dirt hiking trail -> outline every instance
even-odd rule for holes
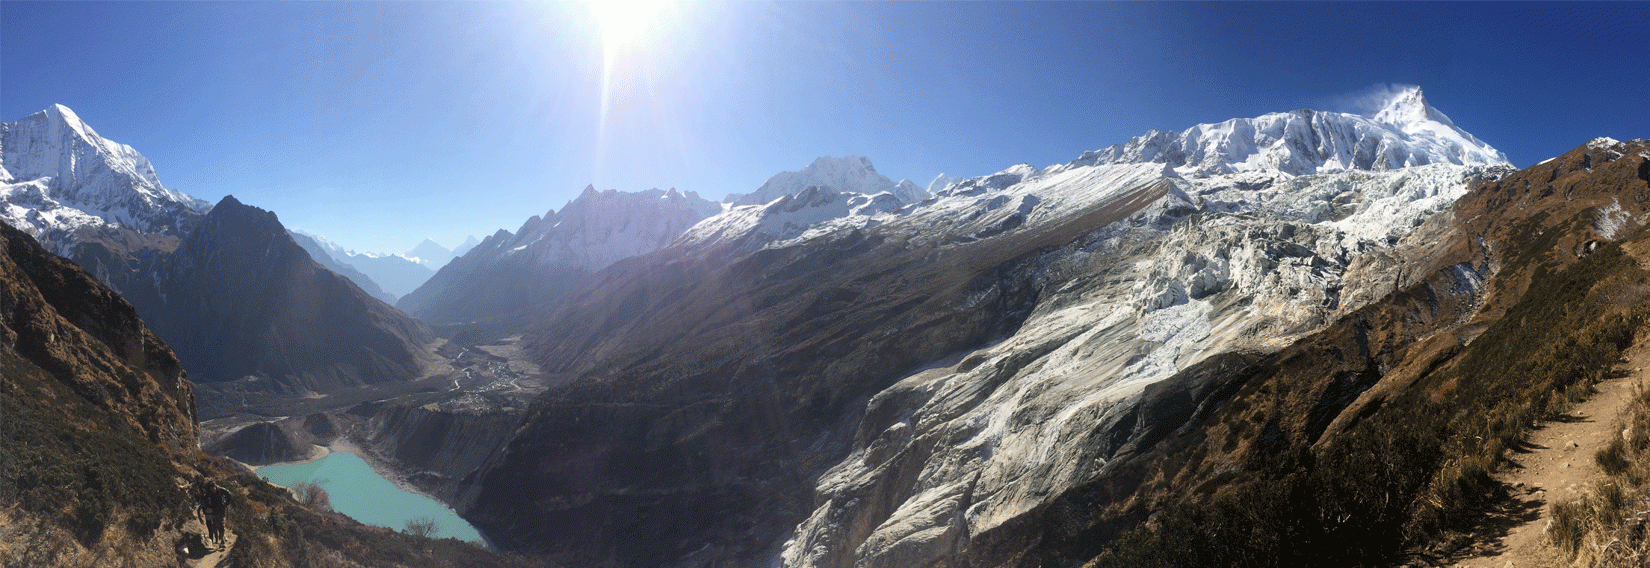
[[[183,558],[182,565],[191,568],[216,568],[225,560],[237,541],[237,534],[227,526],[224,530],[225,545],[220,548],[214,546],[209,553],[199,559]],[[184,525],[183,530],[201,535],[207,534],[207,526],[197,518],[192,518]]]
[[[1539,426],[1531,432],[1526,442],[1510,450],[1507,457],[1513,464],[1494,476],[1507,486],[1514,500],[1489,516],[1473,537],[1474,543],[1457,559],[1443,565],[1464,568],[1555,568],[1569,565],[1568,558],[1546,538],[1551,504],[1575,500],[1584,495],[1594,482],[1605,478],[1594,458],[1595,453],[1609,444],[1621,428],[1621,418],[1630,401],[1645,379],[1643,369],[1650,368],[1650,342],[1641,342],[1627,349],[1625,362],[1617,365],[1615,377],[1596,385],[1597,393],[1571,410],[1566,416]]]

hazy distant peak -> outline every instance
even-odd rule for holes
[[[438,267],[452,257],[452,251],[428,238],[427,238],[404,255],[410,258],[417,258],[425,261],[432,262]]]
[[[863,156],[830,157],[823,156],[816,159],[802,170],[781,172],[772,176],[761,188],[735,201],[735,205],[765,204],[781,197],[798,193],[810,187],[826,187],[838,192],[872,195],[896,190],[895,182],[877,172],[869,159]]]
[[[454,257],[460,257],[482,242],[473,235],[469,235],[465,241],[453,249],[452,253]]]

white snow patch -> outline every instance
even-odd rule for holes
[[[1612,197],[1612,202],[1609,206],[1596,210],[1594,217],[1594,228],[1603,238],[1613,241],[1622,235],[1624,228],[1628,227],[1633,219],[1632,215],[1623,210],[1618,201]]]

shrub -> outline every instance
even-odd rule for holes
[[[1599,450],[1595,455],[1595,460],[1602,470],[1608,475],[1617,476],[1624,474],[1631,465],[1627,459],[1627,453],[1624,442],[1618,437],[1603,449]]]
[[[404,533],[419,538],[428,538],[436,534],[439,528],[437,521],[430,517],[417,517],[406,521],[405,526]]]
[[[1590,531],[1587,525],[1589,515],[1588,509],[1582,499],[1568,502],[1555,503],[1550,506],[1549,515],[1551,522],[1548,529],[1548,535],[1552,542],[1567,553],[1573,555],[1579,548],[1583,537]]]
[[[302,482],[294,485],[292,489],[298,501],[311,508],[320,511],[331,511],[330,498],[325,489],[316,483],[308,482]],[[325,480],[318,480],[319,483]]]

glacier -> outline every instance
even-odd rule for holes
[[[1400,92],[1371,116],[1303,110],[1195,126],[1179,133],[1152,131],[1122,144],[1084,153],[1071,162],[1040,168],[1023,164],[969,180],[937,176],[921,201],[863,192],[825,180],[783,181],[796,191],[767,200],[745,199],[688,230],[674,245],[691,248],[738,242],[742,250],[807,246],[855,231],[873,231],[917,245],[958,246],[990,239],[1033,239],[1044,228],[1101,219],[1081,237],[1037,252],[1033,277],[1042,293],[1024,324],[1007,337],[917,371],[870,399],[866,414],[886,420],[858,424],[864,440],[816,481],[813,513],[790,532],[775,562],[794,567],[937,565],[966,552],[972,538],[1034,511],[1048,498],[1108,474],[1107,464],[1128,447],[1095,448],[1094,428],[1124,420],[1141,402],[1144,389],[1224,353],[1270,353],[1389,292],[1401,283],[1368,254],[1426,238],[1425,224],[1473,186],[1511,173],[1505,155],[1460,129],[1413,88]]]

